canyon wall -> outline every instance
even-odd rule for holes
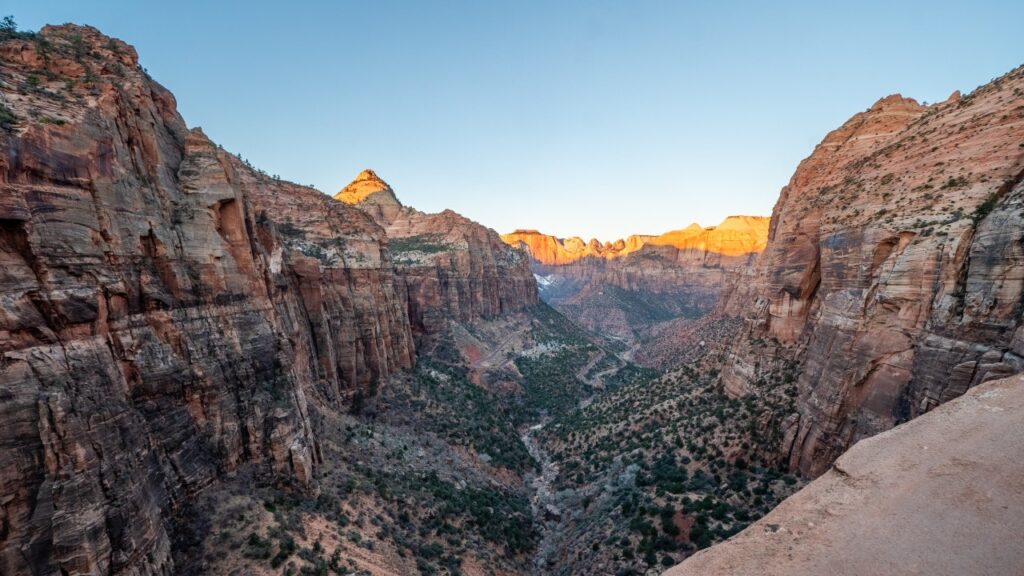
[[[336,195],[336,199],[364,210],[385,229],[397,274],[397,289],[408,302],[408,313],[414,333],[420,335],[440,332],[452,321],[466,323],[522,310],[538,302],[537,286],[525,254],[504,244],[497,233],[450,210],[430,215],[400,204],[391,188],[372,171],[366,170]]]
[[[187,130],[170,93],[144,74],[133,48],[87,27],[64,25],[0,42],[0,88],[3,117],[0,139],[0,422],[0,574],[173,574],[167,518],[188,496],[248,462],[276,481],[307,485],[321,455],[312,410],[348,407],[348,397],[414,362],[412,333],[382,229],[364,214],[311,189],[271,179],[211,143],[198,129]]]
[[[696,224],[657,236],[631,236],[627,239],[603,244],[594,239],[587,243],[577,238],[563,239],[524,229],[501,237],[504,241],[527,251],[531,256],[532,267],[542,286],[542,297],[572,319],[595,332],[614,335],[629,340],[646,338],[648,330],[655,325],[677,319],[691,320],[713,311],[732,291],[740,274],[748,270],[767,243],[769,218],[731,215],[716,227],[703,228]]]
[[[956,93],[949,100],[928,107],[897,95],[884,98],[828,135],[800,165],[774,207],[767,249],[726,305],[729,313],[745,315],[748,325],[729,353],[722,378],[727,391],[736,397],[752,391],[787,359],[800,363],[798,413],[790,422],[784,456],[792,469],[818,476],[851,444],[928,411],[980,383],[1024,370],[1024,332],[1021,327],[1024,285],[1024,71],[1018,69],[962,98]]]

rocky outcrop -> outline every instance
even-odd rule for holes
[[[503,236],[503,240],[530,253],[534,272],[541,278],[543,298],[571,318],[591,330],[631,340],[639,337],[654,325],[680,318],[693,319],[709,313],[731,292],[739,275],[750,267],[767,243],[769,219],[765,217],[729,216],[719,226],[703,228],[695,224],[683,229],[656,236],[632,236],[627,240],[603,244],[595,240],[587,244],[572,239],[564,240],[530,231],[519,231]]]
[[[306,487],[320,458],[314,410],[346,408],[350,396],[413,362],[412,339],[403,297],[394,290],[394,273],[383,230],[365,215],[314,190],[272,179],[215,146],[197,129],[190,131],[176,111],[174,97],[140,70],[134,48],[87,27],[66,25],[0,42],[0,91],[5,119],[0,134],[0,422],[0,574],[173,574],[166,517],[193,493],[244,464],[252,464],[269,477]]]
[[[522,310],[539,302],[537,288],[525,255],[503,243],[497,233],[450,210],[435,214],[426,214],[400,204],[391,188],[371,170],[366,170],[334,197],[363,210],[385,228],[397,273],[397,291],[406,299],[413,330],[418,335],[433,334],[444,330],[451,321],[465,323]]]
[[[731,298],[727,308],[748,318],[747,336],[736,341],[722,376],[727,390],[735,396],[746,393],[783,358],[797,359],[801,365],[797,418],[792,421],[784,456],[792,468],[813,476],[821,473],[851,444],[926,412],[980,383],[1024,370],[1023,320],[1024,285],[1024,70],[1018,69],[967,96],[926,107],[900,96],[886,97],[830,134],[800,166],[781,194],[773,213],[768,245],[751,276]]]
[[[1019,536],[1024,530],[1024,393],[1024,378],[1018,377],[983,384],[930,413],[870,439],[862,440],[840,457],[828,471],[732,539],[696,554],[668,572],[666,576],[729,576],[739,574],[757,576],[863,575],[867,574],[959,576],[965,574],[1017,574],[1024,565],[1024,545]]]
[[[361,172],[351,183],[336,194],[333,198],[349,205],[354,205],[371,215],[374,220],[383,226],[386,226],[396,219],[403,211],[403,207],[388,184],[378,177],[374,171],[368,169]]]

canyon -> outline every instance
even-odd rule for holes
[[[333,196],[268,175],[185,123],[172,94],[141,69],[135,48],[88,26],[66,25],[0,33],[0,422],[0,573],[13,575],[156,574],[655,574],[683,561],[668,574],[810,574],[833,569],[909,574],[908,558],[939,573],[959,573],[978,563],[999,574],[1021,567],[1019,486],[1021,373],[1024,369],[1024,67],[970,92],[929,106],[898,95],[885,97],[826,136],[782,190],[771,217],[730,216],[719,224],[605,242],[560,238],[525,229],[502,235],[449,209],[432,215],[402,204],[393,188],[369,168]],[[951,529],[916,539],[904,536],[928,521]]]

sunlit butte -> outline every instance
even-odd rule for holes
[[[606,259],[618,258],[638,251],[645,246],[669,247],[682,252],[693,252],[699,255],[707,253],[730,257],[755,255],[763,250],[767,242],[769,222],[769,217],[741,216],[730,216],[717,226],[704,228],[697,224],[692,224],[684,229],[671,231],[657,236],[632,235],[624,239],[602,242],[596,239],[586,241],[578,237],[562,239],[533,230],[517,230],[501,237],[509,245],[526,248],[540,263],[547,265],[561,265],[592,257]]]

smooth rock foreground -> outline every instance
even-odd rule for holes
[[[765,575],[909,575],[948,576],[1024,574],[1024,377],[1019,376],[979,385],[961,397],[899,427],[860,442],[837,460],[829,471],[729,541],[699,553],[667,572],[666,576]]]

